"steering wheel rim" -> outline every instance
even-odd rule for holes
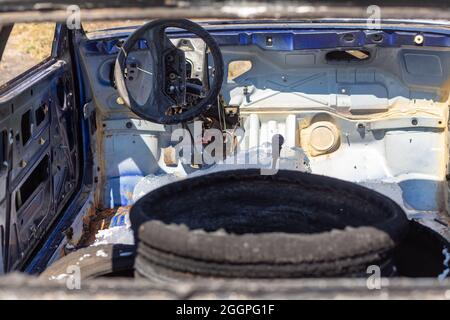
[[[118,93],[128,107],[141,118],[154,122],[162,124],[174,124],[184,122],[190,120],[204,112],[216,101],[221,89],[224,73],[224,66],[221,52],[217,43],[211,35],[203,28],[199,25],[191,21],[184,19],[160,19],[147,23],[132,33],[122,46],[117,56],[114,71],[114,76]],[[169,108],[177,106],[174,102],[173,98],[169,97],[164,89],[165,81],[164,74],[165,70],[164,57],[164,50],[169,50],[171,45],[176,50],[180,50],[172,45],[164,30],[171,27],[180,28],[196,35],[201,38],[209,49],[214,63],[214,73],[207,94],[195,105],[187,109],[180,113],[171,114],[167,114]],[[154,69],[151,75],[152,78],[149,96],[144,104],[140,104],[134,99],[127,86],[124,75],[128,53],[140,39],[145,39],[149,48]],[[184,79],[184,91],[187,83]]]

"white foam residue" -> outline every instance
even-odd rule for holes
[[[132,230],[126,225],[122,226],[118,226],[103,230],[99,230],[96,235],[96,239],[92,246],[96,246],[101,245],[113,243],[128,244],[134,245],[134,239]]]
[[[447,278],[450,273],[450,265],[449,267],[450,259],[450,253],[448,250],[448,248],[444,248],[442,251],[443,254],[445,258],[443,263],[446,268],[444,270],[438,277],[438,281],[442,281]]]
[[[82,261],[86,258],[90,257],[90,254],[84,254],[83,256],[79,258],[79,261]]]
[[[96,252],[96,256],[106,257],[108,256],[104,250],[101,249]]]
[[[49,280],[62,280],[66,278],[67,276],[68,278],[68,274],[61,274],[57,276],[53,276],[49,277]]]

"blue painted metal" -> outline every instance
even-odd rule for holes
[[[210,32],[221,46],[243,46],[254,45],[259,47],[264,50],[285,51],[315,49],[344,48],[361,48],[367,46],[393,47],[410,46],[415,46],[414,37],[419,33],[423,35],[425,40],[421,47],[450,47],[450,31],[446,29],[436,33],[436,30],[423,32],[421,29],[415,30],[392,30],[388,28],[376,31],[372,30],[356,29],[349,28],[341,29],[332,28],[330,29],[318,28],[312,29],[311,27],[307,29],[298,28],[291,28],[282,30],[278,29],[228,30],[214,30]],[[90,54],[109,54],[116,55],[119,49],[116,45],[119,41],[123,41],[127,35],[119,34],[117,38],[99,39],[91,40],[86,43],[86,48]],[[186,33],[172,32],[171,35],[178,37],[191,37],[192,35]],[[379,42],[374,41],[372,37],[374,33],[381,35],[384,39]],[[143,49],[148,47],[143,39],[139,44],[139,48]],[[344,35],[353,35],[354,39],[353,41],[346,40]],[[267,45],[267,38],[272,38],[272,45]]]
[[[115,39],[115,41],[91,41],[87,42],[85,48],[88,54],[93,53],[93,54],[97,53],[116,54],[118,53],[119,49],[116,45],[121,40],[119,39]],[[140,41],[136,43],[136,45],[134,49],[143,49],[148,48],[147,44],[145,40],[140,40]]]

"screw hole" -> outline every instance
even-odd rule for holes
[[[345,34],[343,37],[343,40],[347,42],[353,42],[355,39],[354,35],[350,33],[347,33],[349,34]]]
[[[373,34],[372,37],[372,41],[375,42],[381,42],[383,39],[383,35],[381,34]]]

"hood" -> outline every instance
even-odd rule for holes
[[[235,0],[231,1],[215,0],[188,1],[184,0],[100,0],[93,1],[59,0],[32,1],[28,0],[0,0],[0,23],[5,24],[17,22],[64,21],[77,5],[81,10],[82,21],[94,20],[172,18],[229,19],[243,18],[248,19],[306,19],[339,18],[386,19],[431,19],[450,20],[450,2],[431,0],[424,1],[412,0],[401,0],[379,1],[368,0],[358,1],[325,1],[321,0],[309,1],[292,0],[288,1],[251,1]]]

